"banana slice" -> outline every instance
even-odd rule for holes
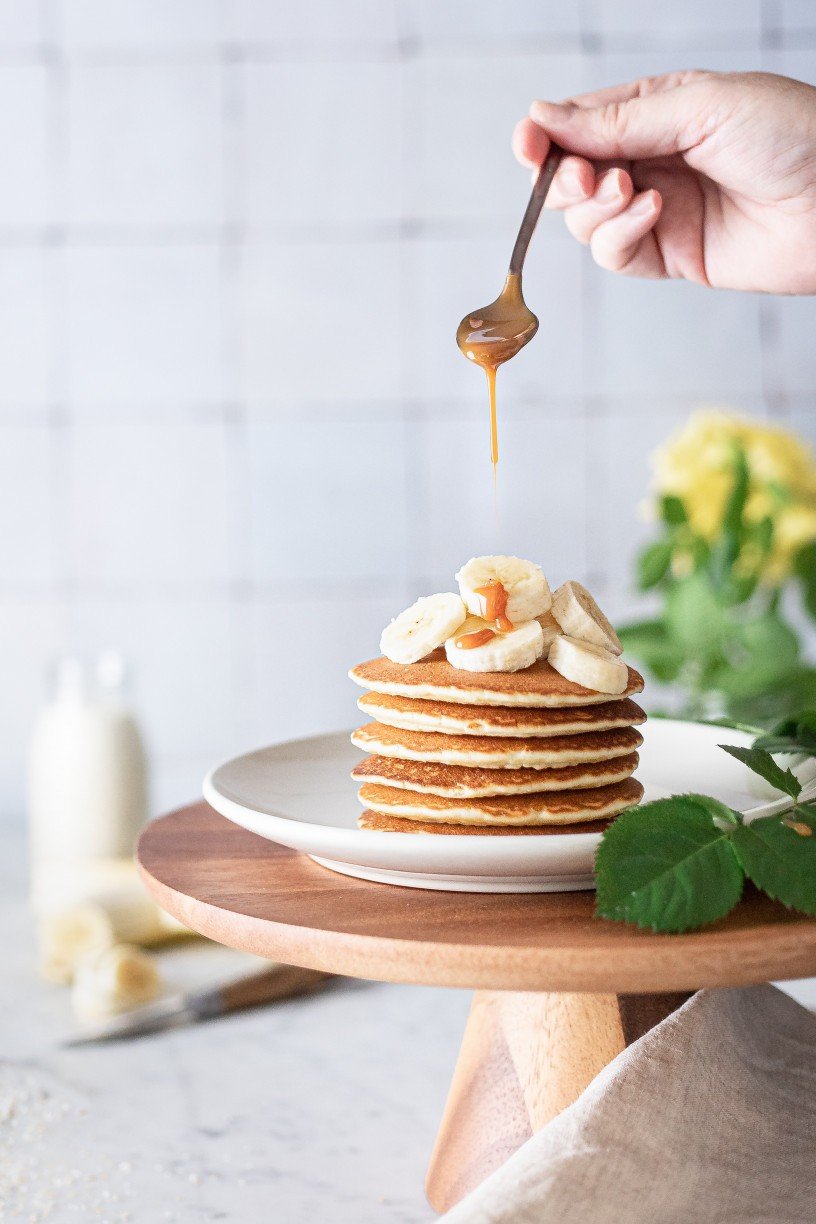
[[[531,621],[549,610],[552,602],[550,588],[540,567],[528,561],[509,556],[489,556],[471,559],[456,575],[462,597],[470,613],[493,620],[489,614],[487,590],[500,584],[507,596],[503,614],[515,626]]]
[[[88,955],[78,964],[72,995],[73,1012],[79,1021],[88,1022],[104,1019],[152,1001],[161,993],[161,979],[153,959],[149,955],[130,945],[118,944]]]
[[[575,581],[567,581],[555,591],[552,602],[552,613],[565,635],[595,644],[617,655],[622,654],[622,644],[612,625],[591,595],[582,584]]]
[[[625,691],[628,681],[628,668],[621,658],[598,645],[572,637],[562,635],[555,638],[550,648],[548,659],[551,666],[565,678],[590,690],[616,695]]]
[[[410,664],[420,660],[442,645],[463,623],[467,614],[462,598],[454,593],[443,593],[421,598],[392,621],[382,634],[380,644],[381,653],[393,662],[401,664]]]
[[[544,648],[543,654],[547,654],[551,645],[555,638],[561,634],[562,630],[551,611],[549,611],[536,618],[541,625],[543,634]]]
[[[88,904],[104,910],[110,921],[114,937],[107,942],[123,942],[149,946],[194,934],[155,904],[142,884],[134,860],[101,858],[81,861],[53,860],[37,865],[32,874],[32,907],[37,916],[49,919],[52,936],[60,943],[60,925],[70,921],[73,910]]]
[[[542,627],[536,619],[520,625],[508,633],[499,633],[487,622],[478,618],[468,618],[457,635],[445,643],[446,656],[451,665],[461,670],[476,672],[514,672],[530,666],[542,655],[544,648]],[[473,647],[456,644],[468,636],[493,634],[489,639]]]
[[[111,945],[115,939],[114,927],[109,914],[101,905],[87,902],[41,916],[38,925],[39,965],[42,976],[52,982],[59,984],[69,983],[73,980],[77,966],[88,954]]]

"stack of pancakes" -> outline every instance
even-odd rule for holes
[[[562,677],[543,659],[516,673],[472,673],[452,667],[440,649],[420,662],[402,666],[383,657],[357,666],[348,674],[356,683],[371,691],[359,699],[359,708],[373,720],[353,733],[352,742],[371,755],[353,770],[363,808],[359,827],[389,831],[451,833],[538,833],[600,830],[621,810],[639,802],[644,789],[633,777],[643,736],[635,728],[647,717],[630,696],[643,691],[643,678],[630,667],[627,688],[619,698],[588,690]]]

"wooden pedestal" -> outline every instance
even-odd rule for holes
[[[492,1173],[529,1138],[577,1098],[600,1071],[626,1047],[688,999],[688,994],[636,995],[480,991],[475,994],[426,1181],[427,1198],[438,1212],[445,1212]]]
[[[618,1053],[682,1003],[689,991],[816,975],[816,923],[751,890],[728,918],[686,935],[660,935],[596,919],[592,893],[491,895],[415,890],[372,883],[335,874],[302,855],[243,830],[200,803],[153,822],[139,841],[138,859],[144,882],[160,905],[191,928],[222,943],[294,965],[376,980],[476,989],[476,993],[427,1180],[428,1199],[442,1212],[481,1182],[534,1133],[570,1103]]]

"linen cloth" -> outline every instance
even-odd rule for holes
[[[775,987],[767,986],[702,991],[614,1059],[573,1104],[527,1142],[498,1170],[443,1217],[445,1224],[731,1224],[814,1224],[816,1220],[816,1017]]]

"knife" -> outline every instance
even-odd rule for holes
[[[140,1036],[209,1019],[315,991],[335,975],[295,966],[276,965],[270,968],[221,986],[197,992],[173,995],[114,1017],[95,1027],[86,1029],[62,1043],[67,1048]]]

